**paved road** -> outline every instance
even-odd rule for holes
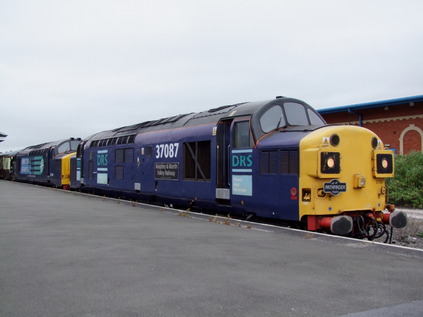
[[[129,204],[0,180],[0,316],[273,316],[409,316],[421,316],[423,312],[423,255],[417,252],[381,247],[375,244],[337,239],[330,239],[304,233],[291,234],[284,230],[273,232],[219,224],[147,206],[135,207]]]

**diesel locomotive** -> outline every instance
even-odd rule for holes
[[[28,147],[15,153],[13,157],[13,163],[11,166],[10,177],[15,180],[46,185],[67,189],[70,185],[70,157],[74,154],[81,139],[79,138],[71,138],[69,139],[44,143]]]
[[[390,236],[385,224],[399,229],[407,224],[407,215],[386,204],[387,191],[384,179],[394,176],[394,156],[392,151],[386,149],[377,135],[365,128],[354,126],[329,126],[315,110],[303,101],[285,97],[277,97],[272,100],[242,103],[224,106],[197,113],[184,114],[122,127],[97,133],[85,139],[72,139],[29,147],[14,155],[12,167],[14,179],[48,184],[61,187],[183,207],[193,207],[225,213],[279,220],[292,223],[312,231],[330,232],[334,234],[373,239],[383,235]]]
[[[190,206],[227,213],[278,219],[301,224],[310,231],[329,231],[335,234],[373,238],[386,233],[385,223],[400,228],[406,225],[406,214],[394,211],[393,206],[387,206],[385,179],[394,175],[394,156],[392,151],[385,149],[381,140],[370,130],[355,126],[328,126],[323,119],[314,109],[304,102],[293,98],[278,97],[273,100],[241,103],[212,109],[203,112],[186,114],[141,123],[101,132],[87,138],[80,143],[76,154],[72,159],[71,184],[76,183],[82,190],[104,192],[180,206]]]

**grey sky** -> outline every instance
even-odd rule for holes
[[[245,101],[267,100],[282,95],[299,98],[318,108],[423,94],[423,1],[364,0],[342,1],[222,0],[205,1],[197,0],[36,0],[0,0],[0,131],[9,135],[0,145],[0,151],[15,150],[31,145],[73,136],[83,138],[97,132],[143,121]]]

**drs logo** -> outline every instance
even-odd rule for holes
[[[232,158],[232,166],[235,168],[247,168],[252,167],[253,163],[252,156],[251,154],[247,155],[233,155]]]
[[[107,166],[108,164],[108,153],[100,153],[100,151],[98,151],[97,158],[97,166],[101,167],[102,166]]]
[[[246,171],[250,171],[250,170],[253,165],[253,160],[252,151],[253,150],[250,149],[246,150],[233,150],[232,153],[232,168],[234,169]]]

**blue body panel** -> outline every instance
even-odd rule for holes
[[[48,156],[48,152],[41,155],[20,154],[18,153],[16,157],[17,161],[19,162],[19,166],[16,172],[16,179],[19,180],[35,182],[42,183],[47,183],[49,176],[49,166],[51,165],[51,161]]]
[[[215,139],[212,135],[214,125],[204,125],[199,127],[190,127],[183,129],[179,129],[146,133],[137,135],[133,144],[107,146],[96,148],[86,148],[84,154],[84,174],[89,176],[84,178],[84,187],[89,188],[101,189],[113,192],[122,192],[129,195],[138,194],[142,196],[148,196],[157,199],[178,202],[195,200],[202,201],[214,201],[215,189],[215,162],[211,159],[211,178],[206,181],[199,181],[183,180],[183,144],[187,142],[211,141],[211,149],[215,148]],[[116,150],[133,151],[133,159],[120,163],[116,162]],[[89,173],[89,157],[92,157],[93,173]],[[123,170],[123,177],[118,177],[117,169]],[[157,177],[156,173],[161,170],[164,175]]]
[[[216,166],[216,137],[213,133],[214,124],[210,124],[180,129],[143,133],[137,135],[133,144],[106,146],[94,148],[89,147],[85,149],[84,175],[92,175],[84,179],[84,186],[88,188],[99,189],[124,195],[182,205],[194,204],[199,207],[208,208],[236,213],[246,213],[253,212],[259,216],[270,218],[279,218],[289,220],[298,220],[298,196],[292,192],[298,192],[298,174],[285,174],[281,173],[261,175],[259,167],[260,157],[260,152],[264,150],[298,150],[299,142],[308,132],[296,132],[274,133],[260,142],[256,148],[235,149],[231,151],[230,164],[230,172],[231,184],[229,201],[224,205],[219,205],[216,201]],[[184,143],[200,142],[210,142],[210,177],[206,180],[184,179]],[[122,151],[126,153],[133,153],[131,159],[122,159],[117,163],[116,151]],[[89,164],[92,164],[92,173],[89,172]],[[93,163],[88,163],[91,156]]]
[[[38,183],[45,185],[62,186],[62,176],[62,157],[76,150],[76,148],[80,141],[80,138],[72,138],[68,139],[31,146],[17,152],[15,159],[14,176],[16,180]]]
[[[299,143],[303,137],[310,133],[310,131],[293,132],[277,132],[272,134],[260,142],[255,150],[254,161],[255,165],[253,169],[253,196],[251,199],[252,210],[258,210],[256,213],[263,217],[297,221],[299,220],[299,198],[298,194],[299,190],[299,170],[292,172],[282,172],[279,167],[281,159],[282,152],[298,153],[299,147]],[[259,171],[260,153],[264,151],[272,151],[275,155],[275,162],[278,166],[277,170],[267,173],[262,173]]]
[[[70,162],[70,188],[74,190],[76,190],[80,188],[81,184],[81,166],[82,159],[76,157],[76,153],[71,157]]]

